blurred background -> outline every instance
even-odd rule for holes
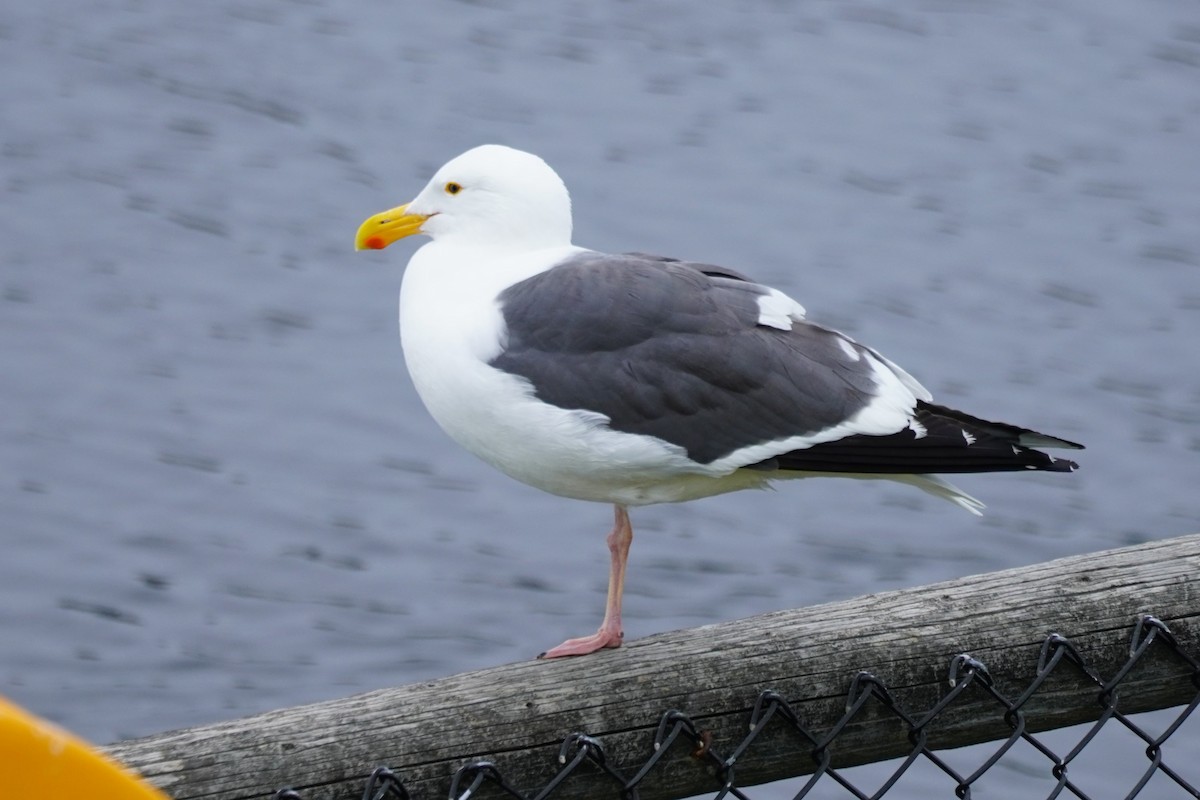
[[[793,294],[816,320],[844,329],[902,364],[947,404],[1087,443],[1076,475],[969,475],[954,482],[990,505],[982,520],[899,484],[826,480],[637,511],[626,603],[627,638],[1194,532],[1200,521],[1200,8],[1178,0],[834,2],[436,2],[277,0],[159,3],[143,0],[49,0],[0,10],[0,693],[94,740],[109,741],[523,659],[598,625],[606,587],[609,508],[539,494],[479,464],[437,429],[410,388],[398,345],[395,296],[415,239],[380,253],[353,253],[353,232],[365,216],[412,198],[440,163],[479,143],[498,142],[539,153],[573,190],[577,243],[598,249],[646,251],[731,266]],[[1098,761],[1122,774],[1116,754]]]

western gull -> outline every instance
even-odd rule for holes
[[[878,351],[807,319],[804,308],[785,294],[727,268],[640,253],[606,254],[573,245],[570,196],[561,178],[540,157],[508,147],[484,144],[443,165],[412,202],[367,218],[357,232],[356,249],[380,249],[418,232],[431,238],[409,259],[400,294],[400,327],[404,355],[415,387],[431,415],[452,438],[489,464],[520,481],[559,496],[614,504],[615,524],[607,539],[612,563],[604,620],[596,634],[566,641],[542,654],[545,658],[586,654],[622,643],[621,601],[632,531],[627,508],[765,487],[774,480],[818,476],[867,477],[903,481],[979,515],[984,504],[933,474],[1028,470],[1073,471],[1078,465],[1033,449],[1039,447],[1082,448],[1078,443],[1008,424],[988,421],[934,403],[929,390]]]

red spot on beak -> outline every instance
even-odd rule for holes
[[[387,246],[385,240],[380,236],[373,236],[366,239],[364,243],[368,249],[383,249]]]

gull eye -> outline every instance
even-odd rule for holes
[[[462,186],[456,182],[447,182],[444,187],[445,192],[451,195],[455,195],[462,191]]]

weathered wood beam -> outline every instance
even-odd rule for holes
[[[900,706],[915,717],[930,709],[950,690],[946,674],[953,657],[966,652],[986,665],[997,688],[1013,699],[1033,680],[1043,640],[1054,631],[1068,638],[1095,671],[1110,678],[1129,657],[1130,634],[1140,613],[1151,613],[1168,625],[1186,653],[1200,655],[1200,534],[908,589],[648,637],[580,659],[525,662],[118,743],[107,750],[178,799],[232,800],[270,797],[279,787],[292,786],[308,800],[361,797],[365,779],[377,765],[396,770],[415,799],[446,797],[452,773],[477,758],[494,761],[510,784],[532,795],[555,774],[560,743],[570,732],[584,732],[602,741],[608,764],[629,778],[651,757],[653,737],[663,711],[678,708],[712,735],[713,749],[727,756],[746,735],[750,711],[760,691],[771,688],[785,697],[808,729],[822,735],[844,714],[848,687],[857,672],[867,669],[887,685]],[[1197,696],[1190,669],[1180,657],[1155,649],[1120,683],[1120,709],[1129,713],[1185,704]],[[1061,667],[1024,709],[1029,731],[1043,730],[1096,719],[1101,710],[1095,686],[1076,669]],[[837,767],[905,755],[911,748],[904,726],[873,701],[838,737],[831,753]],[[811,772],[810,746],[795,731],[773,723],[736,763],[738,785],[745,786]],[[974,689],[940,715],[930,731],[931,746],[952,747],[1008,736],[999,707]],[[684,797],[717,788],[711,769],[689,755],[690,746],[675,746],[638,787],[643,800]],[[578,798],[618,797],[613,781],[591,765],[570,776],[568,794]]]

